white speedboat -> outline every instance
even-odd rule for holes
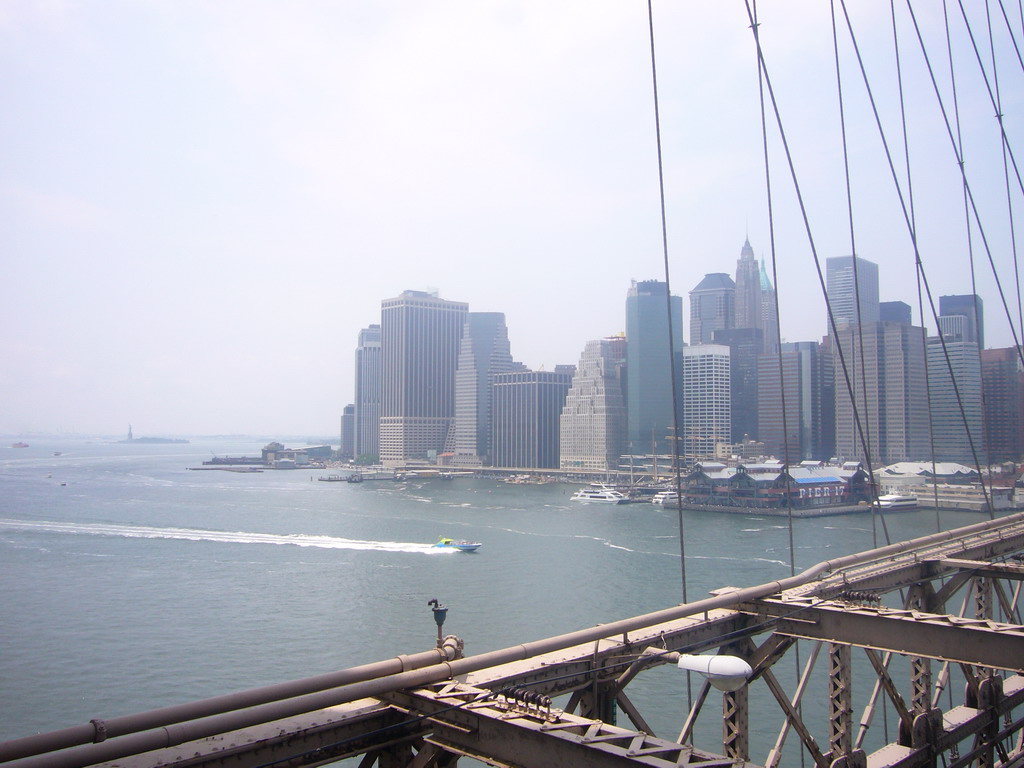
[[[575,501],[613,503],[617,504],[624,503],[629,499],[622,493],[606,486],[599,485],[580,489],[572,496],[570,500]]]
[[[878,504],[880,508],[884,510],[891,509],[903,509],[916,508],[918,505],[918,498],[914,496],[894,494],[886,494],[878,497]]]

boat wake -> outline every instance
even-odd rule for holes
[[[30,532],[40,532],[73,535],[95,535],[127,538],[168,539],[239,544],[288,545],[313,548],[432,554],[449,554],[455,551],[436,548],[431,544],[385,541],[371,541],[320,535],[296,534],[277,534],[199,529],[171,528],[99,523],[69,523],[45,521],[26,521],[0,518],[0,529]]]

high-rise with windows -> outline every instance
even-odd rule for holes
[[[559,420],[573,376],[566,372],[542,371],[519,371],[496,374],[493,378],[493,465],[499,467],[542,468],[559,468]]]
[[[981,359],[987,444],[986,461],[1024,461],[1024,364],[1020,348],[1009,347],[981,350]]]
[[[818,342],[806,341],[783,344],[779,353],[761,355],[758,360],[759,371],[757,400],[759,413],[759,438],[764,444],[767,452],[788,462],[797,462],[807,459],[828,460],[832,454],[832,446],[824,443],[824,436],[830,433],[826,421],[830,412],[828,398],[831,392],[826,374],[831,377],[830,360]]]
[[[735,282],[735,328],[763,328],[764,320],[762,309],[761,280],[759,266],[748,238],[744,243],[737,264]]]
[[[731,433],[731,442],[738,443],[746,439],[760,440],[758,417],[758,400],[759,382],[758,359],[764,348],[764,332],[761,328],[746,327],[714,331],[714,343],[728,347],[730,351]]]
[[[835,361],[835,406],[836,450],[839,456],[849,460],[868,460],[864,440],[870,450],[870,462],[887,464],[902,461],[919,461],[929,457],[929,427],[926,388],[924,328],[898,323],[876,322],[840,327],[838,336],[828,338]],[[841,369],[840,348],[846,362],[850,383],[848,389]],[[856,412],[862,429],[857,428]]]
[[[735,315],[736,285],[731,277],[724,273],[713,273],[705,275],[703,279],[690,293],[690,345],[712,344],[714,332],[735,327]]]
[[[360,331],[355,356],[355,397],[353,419],[353,453],[356,458],[362,457],[375,461],[379,454],[380,409],[382,384],[381,373],[381,327],[377,324],[373,324]]]
[[[626,413],[624,390],[627,353],[627,342],[625,336],[615,336],[587,342],[575,371],[560,417],[560,468],[565,469],[611,470],[616,468],[620,456],[625,453]]]
[[[726,346],[714,344],[687,346],[683,351],[683,449],[687,457],[698,459],[715,457],[718,443],[731,443],[730,349]]]
[[[673,425],[673,366],[678,366],[679,354],[683,347],[682,300],[677,296],[669,297],[667,283],[651,280],[632,283],[626,298],[627,420],[627,452],[634,454],[666,453],[671,451],[671,436]]]
[[[984,321],[983,300],[979,296],[972,294],[968,295],[953,295],[939,296],[939,321],[941,329],[944,317],[963,317],[961,333],[964,341],[977,343],[979,350],[984,348]]]
[[[455,417],[445,450],[452,454],[452,463],[458,465],[488,465],[491,458],[492,382],[494,375],[510,371],[515,367],[511,355],[504,313],[470,312],[466,313],[455,378]]]
[[[935,460],[960,462],[971,466],[975,465],[975,455],[980,463],[984,461],[981,361],[977,342],[965,340],[964,323],[952,323],[960,329],[944,328],[941,340],[938,336],[928,339],[927,348],[929,409]],[[961,321],[963,316],[946,316]]]
[[[380,459],[386,463],[399,463],[406,460],[430,458],[442,450],[455,412],[455,375],[461,339],[468,307],[466,303],[443,300],[434,293],[406,290],[400,296],[382,301],[381,322],[382,389],[380,424]]]
[[[872,323],[880,320],[879,297],[879,276],[877,263],[855,256],[829,257],[826,262],[826,291],[836,325],[842,327],[857,323]],[[858,298],[860,309],[858,313]]]

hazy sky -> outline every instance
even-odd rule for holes
[[[52,431],[153,434],[265,433],[335,435],[342,407],[352,399],[353,353],[359,329],[379,320],[380,301],[407,289],[434,290],[477,311],[505,311],[514,357],[533,367],[575,362],[587,340],[624,330],[624,302],[630,279],[663,279],[647,6],[642,0],[518,0],[146,1],[2,0],[0,9],[0,432]],[[771,257],[753,37],[742,0],[658,0],[654,5],[672,289],[684,297],[707,272],[733,272],[746,235],[759,256]],[[760,0],[761,36],[820,258],[851,253],[829,5],[825,0]],[[915,209],[922,258],[935,295],[970,292],[963,195],[954,155],[902,0],[898,7]],[[882,300],[917,302],[910,241],[844,26],[840,38],[857,253],[880,264]],[[951,3],[958,95],[969,177],[1012,311],[1017,311],[998,125],[956,3]],[[770,150],[782,327],[786,340],[819,339],[827,327],[810,248],[772,118]],[[904,169],[889,2],[855,0],[852,19],[897,168]],[[1011,144],[1021,136],[1022,73],[997,4],[992,6],[1002,107]],[[989,347],[1012,344],[978,232],[973,237]],[[941,2],[914,3],[944,95],[950,94]],[[972,25],[983,58],[990,67],[983,3],[971,2]],[[1016,9],[1008,11],[1019,42],[1024,28]],[[1013,210],[1024,211],[1014,179]]]

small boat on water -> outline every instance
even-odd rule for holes
[[[457,540],[446,537],[440,537],[437,543],[433,545],[435,548],[444,549],[452,549],[464,552],[474,552],[483,544],[476,542],[472,542],[464,540]]]
[[[878,505],[882,510],[905,509],[918,508],[918,498],[914,496],[894,494],[886,494],[878,497]]]
[[[595,502],[621,504],[629,500],[626,495],[614,489],[602,484],[596,484],[588,487],[580,489],[569,499],[573,501]]]

